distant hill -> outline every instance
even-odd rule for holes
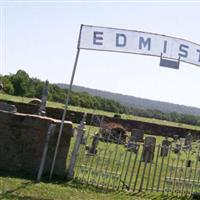
[[[176,104],[165,102],[158,101],[141,98],[136,97],[132,96],[119,94],[106,91],[103,91],[95,89],[88,88],[80,86],[75,86],[75,84],[73,87],[73,91],[78,92],[86,92],[90,94],[90,95],[103,97],[104,98],[111,99],[117,101],[123,105],[130,107],[138,108],[143,109],[149,109],[158,110],[166,113],[175,112],[192,115],[200,116],[200,108]],[[57,85],[61,88],[68,88],[68,86],[69,85],[65,84],[58,83]]]

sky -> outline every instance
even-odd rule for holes
[[[36,77],[42,80],[48,80],[53,83],[68,83],[69,85],[77,50],[77,43],[81,24],[109,27],[128,29],[161,34],[182,38],[200,44],[200,30],[199,26],[200,12],[200,2],[190,1],[186,2],[154,1],[127,2],[86,1],[88,2],[79,1],[75,2],[71,1],[29,1],[1,0],[1,64],[0,73],[4,75],[6,74],[15,73],[20,69],[24,70],[32,77]],[[181,63],[179,70],[164,68],[159,66],[159,58],[146,56],[110,52],[81,50],[78,61],[74,84],[86,87],[108,91],[150,99],[174,103],[191,106],[200,107],[200,68],[191,64]]]

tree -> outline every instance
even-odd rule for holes
[[[11,76],[11,80],[14,88],[14,95],[21,96],[26,96],[30,93],[29,90],[30,87],[29,76],[26,72],[22,70],[18,70],[16,74]]]
[[[2,79],[3,87],[3,91],[8,94],[13,95],[14,93],[14,88],[12,83],[10,79],[10,76],[6,75],[7,76],[3,76]]]

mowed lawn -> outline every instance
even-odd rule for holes
[[[8,177],[4,176],[0,176],[0,200],[6,199],[19,200],[113,200],[143,200],[141,199],[156,200],[180,199],[185,200],[189,198],[183,198],[168,196],[164,196],[160,193],[138,193],[132,194],[134,193],[118,192],[108,192],[89,186],[85,186],[76,182],[56,182],[50,183],[46,182],[36,183],[32,180],[21,178]]]

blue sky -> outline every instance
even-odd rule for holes
[[[59,2],[44,2],[25,1],[18,2],[14,1],[2,1],[2,50],[2,60],[1,72],[4,74],[14,73],[19,69],[23,69],[29,73],[31,77],[37,77],[43,80],[47,79],[51,82],[58,83],[58,82],[69,83],[74,62],[79,31],[81,24],[84,24],[129,29],[157,33],[183,38],[194,42],[200,44],[200,30],[199,26],[200,12],[200,3],[180,3],[164,3],[160,2],[154,3],[111,3],[79,2],[75,3]],[[179,70],[175,70],[159,67],[159,58],[119,53],[103,52],[81,50],[74,82],[77,85],[141,97],[151,99],[193,106],[200,107],[200,68],[186,63],[181,63]]]

